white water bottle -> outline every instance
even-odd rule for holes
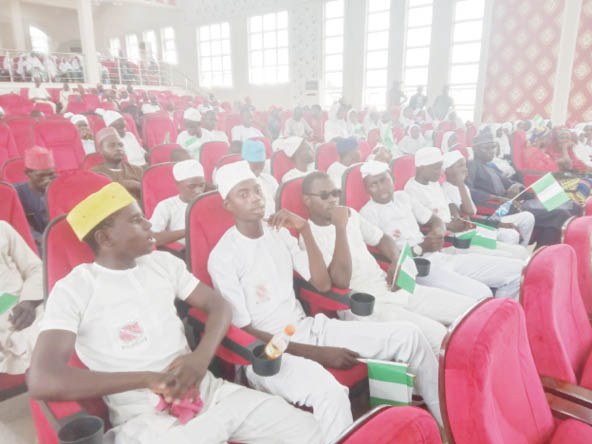
[[[291,337],[295,331],[294,325],[288,324],[283,331],[274,335],[265,347],[265,353],[268,358],[272,359],[276,359],[284,353],[288,346]]]

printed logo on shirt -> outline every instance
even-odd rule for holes
[[[120,344],[123,349],[134,347],[148,340],[141,326],[138,321],[134,321],[131,323],[129,323],[123,326],[119,329],[119,334]]]
[[[265,286],[261,284],[256,287],[256,304],[266,303],[269,299],[267,290]]]
[[[400,238],[401,236],[401,231],[399,229],[395,229],[394,233],[393,234],[394,237],[396,238]]]

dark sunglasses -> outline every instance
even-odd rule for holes
[[[340,189],[335,189],[329,192],[327,191],[321,191],[323,192],[317,194],[311,193],[305,193],[311,196],[315,196],[320,197],[321,200],[326,200],[331,196],[336,198],[340,198],[342,193]]]

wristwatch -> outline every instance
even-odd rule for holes
[[[417,256],[421,256],[423,253],[423,249],[420,245],[416,245],[412,247],[412,250],[416,257]]]

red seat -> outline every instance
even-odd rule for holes
[[[0,373],[0,402],[23,393],[26,392],[27,388],[25,382],[25,374],[12,374]]]
[[[372,149],[367,141],[361,140],[357,142],[359,143],[358,144],[361,156],[361,160],[364,161],[366,160],[368,156],[372,153]]]
[[[101,108],[101,102],[99,96],[96,94],[82,94],[82,101],[86,106],[87,111],[93,111],[98,108]]]
[[[42,112],[45,117],[49,117],[54,115],[55,113],[53,108],[50,103],[38,102],[34,104],[34,109]]]
[[[226,155],[219,159],[217,163],[216,164],[216,170],[217,170],[223,166],[232,163],[237,162],[242,160],[242,156],[239,154],[228,154],[230,155]]]
[[[169,143],[174,143],[177,137],[177,133],[174,125],[172,121],[168,116],[168,113],[164,114],[158,113],[151,113],[143,117],[143,127],[142,127],[144,146],[148,149],[160,144]]]
[[[171,160],[171,153],[176,149],[181,149],[182,147],[175,143],[171,143],[167,144],[162,144],[154,146],[149,152],[149,161],[150,165],[161,163],[170,162]]]
[[[83,159],[85,155],[80,136],[77,129],[70,121],[64,120],[46,120],[37,122],[33,126],[33,139],[35,144],[46,148],[52,151],[54,158],[56,171],[63,171],[71,169],[77,169],[81,167]]]
[[[88,119],[90,129],[94,135],[106,126],[104,121],[102,117],[94,114],[87,114],[84,116]]]
[[[395,191],[399,191],[403,190],[406,184],[411,178],[415,177],[415,164],[413,156],[402,156],[391,161],[391,169],[393,177],[394,183],[394,187]]]
[[[40,119],[28,117],[14,117],[5,119],[4,121],[10,128],[15,141],[18,152],[22,156],[26,150],[33,146],[32,129],[33,125]]]
[[[523,280],[521,292],[521,302],[524,308],[528,336],[535,364],[540,375],[549,376],[574,384],[578,384],[592,389],[592,329],[586,309],[579,290],[576,253],[570,245],[560,244],[541,248],[533,255],[523,273]],[[590,229],[587,230],[588,266],[590,254]],[[586,218],[589,225],[591,218]]]
[[[446,436],[449,443],[464,444],[512,444],[516,443],[535,444],[543,443],[564,444],[576,442],[592,442],[592,427],[579,423],[572,419],[559,423],[554,421],[551,411],[560,405],[563,419],[573,414],[575,418],[581,407],[550,393],[545,394],[534,363],[528,343],[524,313],[517,301],[507,299],[488,299],[477,305],[451,328],[443,341],[439,367],[440,403]],[[566,439],[574,434],[578,434],[578,440]],[[560,410],[555,410],[556,415],[560,415]]]
[[[81,201],[89,195],[100,190],[102,187],[111,182],[106,176],[86,170],[73,170],[62,173],[54,180],[50,184],[47,189],[46,194],[48,210],[50,220],[69,212],[77,203]]]
[[[142,141],[139,135],[136,124],[132,115],[128,113],[121,113],[125,121],[126,125],[126,130],[129,132],[133,133],[136,138],[137,139],[139,144],[142,145]]]
[[[264,144],[265,150],[265,154],[267,159],[270,159],[273,153],[272,144],[270,140],[264,137],[257,137],[255,138],[250,139],[253,140],[260,141]]]
[[[69,112],[75,114],[82,114],[88,111],[87,107],[85,103],[81,101],[69,101],[67,107],[67,112]],[[72,97],[74,96],[69,96]]]
[[[336,440],[333,444],[442,444],[437,423],[427,411],[416,407],[391,407],[383,405],[376,408],[361,417]]]
[[[144,212],[147,219],[151,218],[157,204],[164,199],[177,195],[179,192],[176,186],[172,171],[175,163],[171,162],[167,162],[154,165],[145,170],[142,176],[142,203]]]
[[[12,184],[28,180],[28,179],[24,172],[24,157],[18,157],[5,161],[2,166],[2,170],[0,174],[0,178],[1,180]]]
[[[592,314],[592,265],[590,252],[591,250],[592,224],[592,217],[586,216],[582,217],[568,219],[564,225],[563,234],[563,242],[571,246],[575,251],[577,258],[577,273],[580,291],[587,313]]]
[[[81,168],[87,170],[93,167],[104,163],[104,160],[101,154],[94,152],[96,153],[92,153],[85,155]]]
[[[373,149],[381,138],[380,133],[380,129],[378,128],[373,128],[375,129],[370,130],[368,134],[368,146],[369,144],[371,150]]]
[[[7,160],[21,156],[17,148],[11,129],[4,123],[0,122],[0,166]]]
[[[284,175],[289,171],[295,167],[294,161],[289,157],[288,157],[284,151],[281,150],[274,153],[271,157],[271,173],[278,183],[281,183]]]
[[[0,206],[0,220],[6,220],[16,230],[36,254],[37,252],[37,248],[35,243],[25,214],[17,193],[15,189],[9,184],[5,182],[0,182],[0,202],[3,202]]]
[[[527,162],[531,160],[528,152],[526,133],[522,130],[517,130],[512,137],[512,158],[514,166],[517,172],[522,176],[522,180],[525,186],[529,186],[548,172],[554,172],[558,171],[557,165],[551,159],[548,163],[548,171],[537,171],[527,168],[528,163]],[[533,150],[537,148],[529,148]]]
[[[212,174],[218,161],[227,154],[229,146],[224,142],[207,142],[202,145],[200,152],[200,163],[204,169],[204,172],[206,181],[212,183]]]
[[[358,211],[368,202],[370,198],[366,192],[360,170],[362,163],[358,163],[351,166],[344,172],[342,188],[343,192],[341,199],[343,205],[350,207]]]
[[[329,142],[321,145],[317,148],[315,162],[315,168],[321,171],[325,171],[335,162],[339,160],[339,157],[337,151],[335,142]]]

